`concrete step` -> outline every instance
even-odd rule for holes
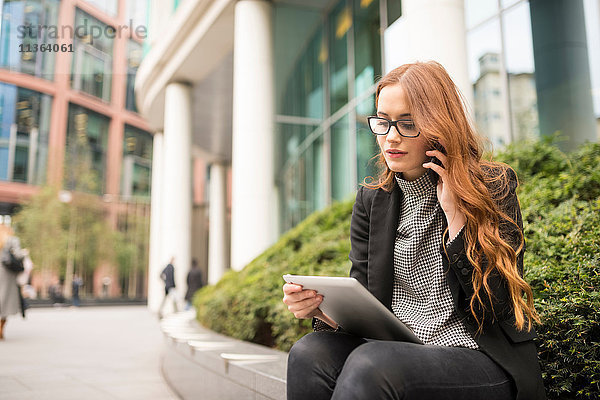
[[[183,399],[197,399],[195,398],[222,400],[230,399],[285,400],[286,393],[287,353],[256,344],[238,340],[210,331],[197,323],[194,311],[189,311],[169,315],[161,320],[161,326],[165,339],[165,343],[162,361],[162,374],[173,390]]]

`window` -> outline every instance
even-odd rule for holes
[[[127,61],[127,83],[126,104],[126,108],[131,111],[138,112],[135,100],[134,83],[137,70],[141,62],[143,53],[141,44],[133,40],[129,40],[128,44]]]
[[[0,83],[0,180],[25,183],[39,185],[45,182],[45,171],[47,166],[48,138],[52,98],[47,95],[12,85]]]
[[[468,63],[469,75],[474,91],[474,108],[476,112],[476,124],[479,132],[489,138],[494,147],[510,141],[510,135],[506,113],[506,101],[503,71],[500,56],[502,52],[502,43],[499,18],[494,18],[468,32],[467,39]],[[500,118],[486,118],[488,114],[495,114]]]
[[[331,128],[331,189],[332,199],[340,201],[345,200],[348,195],[355,189],[355,183],[351,181],[353,174],[349,167],[354,164],[351,161],[351,157],[356,157],[351,152],[349,129],[349,117],[346,115],[336,122]]]
[[[366,116],[372,114],[374,106],[373,94],[376,78],[382,74],[380,0],[339,0],[324,12],[309,8],[275,3],[274,33],[278,147],[277,160],[280,192],[282,231],[291,228],[312,212],[322,208],[333,200],[346,200],[356,189],[356,184],[368,176],[377,175],[376,167],[370,159],[377,153],[376,140],[365,126]],[[400,2],[387,1],[389,23],[396,19],[389,10],[400,12]]]
[[[125,127],[124,140],[123,159],[121,177],[121,193],[124,197],[139,196],[149,197],[151,186],[151,171],[153,138],[149,133],[127,125]]]
[[[504,51],[505,65],[508,81],[508,87],[509,93],[512,140],[520,140],[539,136],[539,129],[537,105],[537,96],[535,82],[535,73],[529,2],[522,2],[504,13],[502,18],[504,38]]]
[[[71,77],[73,89],[82,91],[95,96],[107,102],[110,101],[112,66],[113,38],[109,37],[105,32],[110,32],[112,28],[86,13],[78,9],[76,11],[75,26],[100,27],[102,34],[98,35],[96,30],[88,29],[78,29],[75,33],[73,46],[74,52]]]
[[[35,46],[51,44],[55,44],[58,32],[51,32],[52,27],[56,28],[58,16],[59,0],[5,0],[0,2],[2,22],[0,20],[0,66],[7,69],[32,75],[53,81],[55,51],[36,51]]]
[[[97,194],[104,194],[106,166],[106,154],[109,122],[109,118],[77,105],[70,104],[66,146],[65,165],[65,187],[70,190],[75,190]]]
[[[130,21],[134,29],[139,26],[146,26],[148,10],[147,7],[150,2],[147,0],[127,0],[127,16],[126,21],[128,25]]]
[[[86,0],[86,1],[102,11],[112,16],[116,16],[117,14],[117,0]],[[131,1],[133,0],[128,0]]]
[[[349,98],[348,89],[348,33],[353,24],[352,11],[345,1],[341,1],[335,8],[329,18],[329,55],[330,53],[329,68],[330,104],[330,113],[334,113],[347,103]]]
[[[367,124],[366,119],[369,115],[374,115],[376,111],[375,108],[374,95],[372,95],[357,106],[356,111],[356,128],[357,134],[356,138],[357,142],[356,146],[357,154],[358,182],[361,183],[365,180],[365,178],[370,176],[376,179],[378,171],[376,166],[376,162],[373,158],[379,151],[375,136],[371,132]]]
[[[376,77],[381,75],[381,37],[380,30],[379,5],[378,1],[368,0],[354,0],[354,56],[355,64],[354,68],[355,80],[355,94],[359,95],[367,91],[374,85]]]

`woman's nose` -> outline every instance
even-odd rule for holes
[[[386,140],[388,141],[395,142],[399,142],[403,139],[399,132],[397,126],[392,126],[386,136]]]

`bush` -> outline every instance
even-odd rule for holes
[[[600,144],[587,144],[570,154],[563,154],[552,143],[558,138],[521,143],[507,147],[495,160],[508,163],[516,170],[520,180],[519,196],[522,210],[527,248],[525,255],[526,279],[533,288],[536,306],[542,321],[538,326],[540,359],[547,393],[550,399],[594,399],[600,392]],[[296,320],[281,301],[284,273],[347,276],[350,265],[348,259],[350,218],[353,201],[347,201],[313,214],[296,227],[281,237],[279,241],[239,272],[229,272],[217,285],[204,288],[197,294],[195,301],[200,322],[207,327],[234,337],[288,350],[294,342],[310,330],[310,322]]]
[[[517,168],[521,183],[519,194],[524,222],[527,250],[525,254],[526,279],[533,287],[536,306],[543,324],[536,327],[540,338],[538,342],[540,359],[547,393],[550,399],[597,399],[600,393],[600,160],[600,144],[586,144],[570,155],[561,154],[549,141],[511,145],[498,159]]]
[[[194,302],[198,310],[198,319],[205,326],[216,331],[241,339],[276,347],[285,351],[289,350],[295,341],[311,330],[309,320],[296,320],[282,302],[282,275],[287,274],[347,276],[350,265],[348,255],[350,248],[349,235],[350,219],[353,202],[337,203],[323,211],[313,213],[297,226],[282,236],[276,243],[239,272],[229,271],[216,285],[204,288],[197,293]]]

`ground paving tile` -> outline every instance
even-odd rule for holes
[[[0,341],[0,399],[15,400],[55,400],[86,399],[169,400],[178,398],[165,382],[160,371],[160,359],[163,347],[163,338],[157,318],[151,314],[145,306],[114,306],[115,307],[49,308],[28,310],[26,320],[18,316],[10,316],[5,331],[5,340]]]

